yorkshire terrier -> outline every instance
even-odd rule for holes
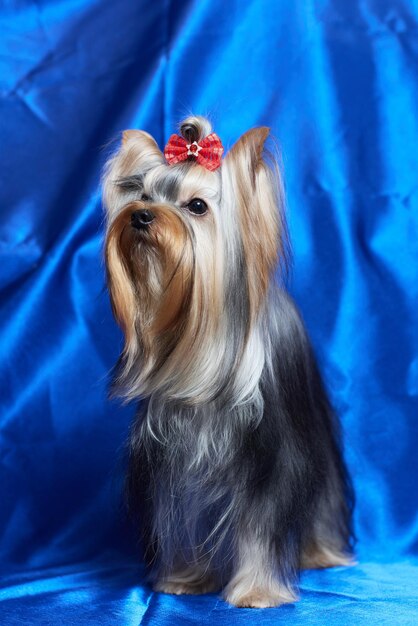
[[[125,335],[125,345],[117,367],[116,388],[127,399],[143,400],[130,437],[130,461],[127,481],[129,502],[139,510],[145,556],[157,591],[173,594],[199,594],[222,589],[225,600],[238,607],[272,607],[295,601],[298,570],[349,565],[352,545],[352,490],[340,449],[340,426],[328,400],[301,318],[283,286],[287,252],[283,191],[279,168],[265,149],[269,128],[255,128],[245,133],[222,160],[223,146],[205,118],[189,117],[180,126],[181,136],[172,134],[163,154],[152,137],[142,130],[125,130],[120,150],[107,163],[104,178],[104,202],[108,219],[105,250],[109,290],[114,314]]]

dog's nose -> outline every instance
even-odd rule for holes
[[[145,228],[154,220],[155,216],[150,210],[136,210],[131,215],[131,225],[137,229],[141,229]]]

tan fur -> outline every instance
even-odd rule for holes
[[[219,308],[219,296],[217,286],[218,281],[214,276],[213,270],[209,271],[206,265],[201,266],[199,260],[195,259],[193,264],[187,248],[177,247],[177,253],[183,257],[181,263],[175,262],[167,263],[167,267],[178,268],[174,275],[166,277],[170,280],[157,317],[155,328],[156,334],[166,347],[161,350],[161,354],[167,353],[167,348],[171,343],[173,351],[170,358],[158,362],[158,373],[156,370],[154,384],[158,385],[158,381],[163,379],[170,380],[173,388],[180,388],[184,386],[184,380],[191,380],[190,372],[194,369],[198,372],[199,356],[201,352],[203,357],[207,354],[216,335],[218,322],[221,318],[218,312]],[[216,264],[210,259],[206,259],[214,268]],[[190,354],[194,355],[195,362],[190,361]],[[165,257],[168,249],[162,245]]]
[[[306,548],[302,554],[301,563],[301,569],[322,569],[343,566],[347,566],[354,565],[355,563],[352,557],[337,549],[318,541]]]
[[[270,188],[269,170],[261,158],[267,128],[244,134],[223,164],[233,188],[224,189],[221,172],[211,172],[197,164],[191,164],[182,181],[177,207],[152,204],[152,211],[159,213],[149,228],[149,236],[145,237],[139,257],[134,244],[132,251],[123,243],[130,238],[124,232],[117,249],[125,259],[119,263],[111,257],[115,247],[110,234],[107,247],[110,274],[115,270],[110,289],[117,318],[126,335],[124,367],[121,371],[120,388],[127,388],[127,397],[137,397],[145,392],[149,394],[162,390],[172,398],[193,397],[193,403],[208,401],[219,387],[217,377],[223,354],[216,347],[225,344],[227,330],[224,320],[227,314],[224,282],[230,268],[224,266],[226,247],[232,252],[239,236],[237,229],[242,231],[247,270],[251,307],[247,339],[238,347],[237,359],[243,374],[236,377],[235,396],[240,403],[254,396],[263,361],[262,351],[253,352],[258,330],[254,329],[260,308],[265,300],[268,282],[277,254],[278,227],[275,207],[270,206],[276,199]],[[123,177],[145,175],[147,187],[158,189],[158,180],[166,176],[168,167],[154,140],[144,131],[125,131],[121,150],[109,161],[104,178],[104,196],[110,233],[114,231],[112,224],[128,218],[129,210],[135,210],[133,203],[138,202],[138,191],[121,190],[116,183]],[[195,196],[205,199],[209,206],[209,213],[201,218],[189,217],[181,206]],[[238,210],[228,215],[219,214],[224,208],[220,201],[224,192],[228,194],[239,193],[235,201]],[[242,175],[242,168],[254,168],[253,187],[236,190]],[[127,311],[132,304],[137,311],[134,317]],[[201,118],[193,118],[187,123],[202,124]],[[249,203],[250,196],[257,198],[255,207]],[[191,236],[194,241],[195,248],[191,259]],[[224,211],[228,214],[232,206],[228,204]],[[205,133],[211,130],[206,121]],[[193,352],[193,362],[188,358]]]
[[[164,593],[177,595],[186,594],[203,594],[218,591],[221,586],[214,576],[208,575],[207,570],[195,564],[174,571],[168,576],[157,581],[154,585],[154,590]]]
[[[144,165],[148,168],[164,162],[164,158],[154,138],[146,132],[141,130],[124,130],[122,140],[122,157],[120,165],[124,173],[134,171],[136,172],[144,169]]]
[[[263,548],[263,544],[254,538],[248,539],[241,538],[238,547],[238,558],[232,578],[224,590],[223,594],[227,602],[238,607],[266,608],[279,606],[283,604],[296,602],[297,597],[293,589],[280,582],[276,577],[274,570],[267,554]]]
[[[256,317],[265,298],[272,273],[276,267],[279,247],[279,225],[277,207],[278,198],[274,195],[270,171],[263,159],[264,144],[269,133],[269,128],[261,127],[246,132],[236,143],[228,154],[223,165],[223,169],[232,182],[234,188],[237,207],[239,211],[240,225],[245,254],[247,261],[247,267],[252,315]]]
[[[193,270],[193,259],[191,253],[187,231],[183,223],[170,209],[153,207],[153,211],[156,217],[150,228],[151,233],[154,237],[161,256],[163,271],[162,297],[152,324],[149,331],[154,339],[160,336],[176,324],[181,322],[180,318],[182,310],[184,315],[185,302],[191,290],[191,282]]]
[[[111,225],[107,235],[105,247],[106,264],[108,272],[108,283],[113,311],[116,319],[123,331],[125,336],[125,353],[136,349],[137,339],[135,329],[136,311],[137,311],[134,285],[131,276],[126,257],[121,250],[122,235],[125,228],[129,227],[131,210],[123,212]]]
[[[184,594],[193,595],[197,595],[215,592],[220,588],[213,581],[205,581],[193,583],[166,580],[168,581],[160,581],[154,585],[154,591],[174,595],[180,595]]]
[[[222,280],[216,259],[208,256],[208,252],[214,254],[210,246],[194,259],[190,242],[191,233],[179,213],[169,206],[153,204],[152,209],[155,219],[147,230],[140,233],[130,226],[131,213],[146,206],[140,201],[127,203],[110,223],[106,243],[106,259],[108,270],[110,292],[116,319],[123,329],[126,341],[124,353],[126,370],[133,365],[140,352],[142,368],[138,368],[137,380],[139,385],[139,376],[151,388],[164,379],[172,381],[172,386],[182,387],[182,378],[190,378],[190,368],[197,366],[190,362],[189,356],[192,350],[197,357],[201,349],[205,358],[220,319]],[[215,225],[213,216],[207,215],[198,227],[202,232],[201,243],[214,238]],[[203,177],[198,167],[195,177],[190,176],[186,188]],[[157,265],[161,268],[155,281],[150,281],[150,273]]]

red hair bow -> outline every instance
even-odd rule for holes
[[[164,150],[164,155],[169,165],[172,165],[184,161],[190,156],[195,157],[198,163],[210,171],[216,170],[220,165],[223,152],[223,147],[219,138],[215,133],[211,133],[199,142],[195,142],[188,144],[184,138],[176,134],[171,136]]]

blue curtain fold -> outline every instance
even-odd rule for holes
[[[4,576],[0,593],[0,623],[54,623],[64,615],[64,623],[178,624],[258,622],[324,623],[324,614],[333,623],[418,624],[418,460],[418,296],[418,3],[414,0],[246,0],[162,0],[152,3],[141,0],[7,0],[0,5],[0,350],[0,568]],[[127,127],[150,131],[162,148],[179,120],[190,112],[208,115],[227,149],[247,128],[267,124],[278,141],[283,159],[293,260],[290,288],[306,322],[330,393],[343,422],[347,458],[357,494],[356,521],[359,566],[346,570],[302,574],[301,602],[294,607],[251,613],[228,608],[219,597],[179,598],[154,594],[144,581],[135,539],[123,510],[124,445],[135,408],[106,399],[109,375],[123,342],[112,316],[105,285],[102,255],[103,221],[100,194],[101,169]]]

